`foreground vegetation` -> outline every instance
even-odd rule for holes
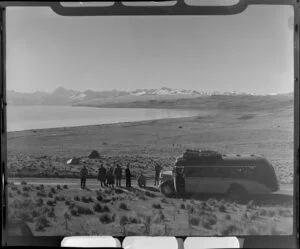
[[[274,235],[291,234],[293,218],[292,199],[287,200],[283,203],[274,204],[261,201],[257,199],[248,200],[244,203],[233,202],[225,199],[212,197],[204,198],[190,198],[182,199],[166,198],[154,189],[141,189],[137,188],[127,189],[121,188],[109,189],[79,190],[78,186],[59,186],[29,185],[25,181],[20,185],[9,184],[8,190],[9,196],[9,219],[21,219],[27,223],[35,235],[117,235],[121,236],[132,235],[175,235],[179,236],[194,235]]]

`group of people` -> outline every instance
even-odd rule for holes
[[[107,171],[103,164],[102,163],[98,171],[98,175],[97,178],[99,182],[100,180],[101,187],[105,186],[112,187],[116,184],[117,188],[121,186],[121,182],[123,170],[119,164],[115,169],[111,166]],[[84,189],[86,184],[86,179],[88,175],[88,171],[85,165],[81,170],[80,172],[81,184],[81,188]],[[130,166],[128,162],[125,171],[126,187],[131,187],[131,181],[132,175],[129,168]],[[159,182],[159,178],[160,172],[162,168],[161,167],[158,163],[155,163],[155,181],[154,185],[157,185]],[[138,184],[141,186],[145,187],[146,185],[146,180],[145,176],[141,173],[141,175],[139,178]]]
[[[121,182],[123,170],[122,169],[119,164],[114,170],[113,167],[110,167],[108,171],[106,169],[103,165],[102,163],[101,165],[98,172],[98,180],[100,181],[101,187],[105,186],[114,187],[114,186],[116,182],[116,186],[119,187],[121,186]],[[128,163],[125,170],[126,186],[127,187],[131,187],[131,179],[132,175],[129,168],[129,164]]]

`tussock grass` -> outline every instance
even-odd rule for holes
[[[116,194],[120,194],[124,193],[124,190],[117,188],[116,187],[115,192]]]
[[[32,188],[28,186],[25,186],[21,189],[24,191],[31,191],[32,189]]]
[[[89,203],[89,198],[84,196],[82,196],[81,201],[85,203]]]
[[[35,230],[38,231],[44,231],[45,228],[50,226],[50,222],[49,221],[45,216],[42,216],[38,218],[36,222],[36,225]]]
[[[110,212],[110,210],[108,206],[106,204],[103,208],[103,211],[106,212]]]
[[[147,191],[146,190],[145,195],[151,198],[153,198],[157,197],[156,194],[149,192],[151,191]]]
[[[196,217],[191,217],[190,222],[191,225],[195,226],[199,226],[200,222],[200,218]]]
[[[129,210],[128,206],[124,203],[121,203],[119,206],[120,209],[128,211]]]
[[[45,191],[43,190],[37,192],[37,196],[43,197],[47,197],[47,195]]]
[[[67,220],[71,220],[71,214],[69,212],[65,212],[64,214],[64,218]]]
[[[57,196],[55,197],[55,201],[65,201],[65,197],[61,195],[62,196]]]
[[[32,218],[35,218],[40,216],[41,214],[39,210],[35,210],[35,209],[31,211],[31,214]]]
[[[104,212],[102,206],[98,203],[97,203],[93,206],[93,210],[96,212]]]
[[[162,206],[158,203],[159,204],[153,203],[152,207],[156,209],[162,209]]]
[[[99,219],[101,223],[106,224],[112,223],[114,221],[112,217],[113,216],[111,216],[107,214],[104,214],[100,216]]]
[[[55,201],[49,200],[47,200],[46,205],[49,206],[55,206]]]
[[[55,209],[52,207],[48,213],[48,217],[51,218],[52,218],[56,217],[55,213]]]
[[[51,193],[56,194],[57,192],[55,188],[53,186],[50,190]]]
[[[226,206],[223,204],[220,206],[219,207],[219,211],[222,212],[226,212],[227,210]]]

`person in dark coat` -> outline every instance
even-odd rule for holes
[[[142,188],[146,188],[146,177],[144,176],[142,172],[141,172],[139,177],[137,181],[138,181],[138,186]]]
[[[159,164],[155,162],[155,181],[154,185],[160,184],[159,183],[159,176],[162,169],[162,168]]]
[[[81,183],[81,188],[84,189],[86,184],[86,179],[88,175],[88,169],[87,171],[86,166],[85,166],[81,169],[80,173]]]
[[[123,169],[119,166],[121,165],[117,165],[116,169],[114,171],[114,175],[116,179],[116,186],[119,186],[120,188],[121,184],[122,170]]]
[[[128,163],[125,171],[126,181],[126,187],[131,187],[131,177],[132,177],[129,167],[129,163]]]
[[[111,167],[107,173],[107,182],[108,186],[113,187],[114,187],[115,179],[113,172],[113,168]]]
[[[106,171],[105,166],[104,168],[102,163],[101,165],[98,172],[98,180],[100,181],[101,185],[101,187],[106,186],[105,179],[106,181]]]

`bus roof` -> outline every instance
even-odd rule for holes
[[[229,166],[227,167],[234,166],[256,166],[260,164],[264,164],[267,163],[265,158],[263,156],[259,155],[231,155],[227,154],[229,155],[223,155],[221,156],[223,157],[214,159],[214,158],[199,157],[197,158],[184,158],[181,156],[176,158],[175,166],[198,166],[196,165],[202,166],[207,165],[224,167]]]

